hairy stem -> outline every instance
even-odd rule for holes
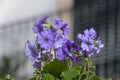
[[[54,56],[56,60],[56,51],[54,49]]]
[[[89,79],[89,75],[90,65],[88,61],[87,62],[87,72],[86,79],[84,80],[88,80]]]

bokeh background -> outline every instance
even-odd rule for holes
[[[101,54],[92,58],[96,67],[96,74],[102,77],[109,78],[107,77],[111,77],[115,80],[120,80],[120,4],[120,0],[0,0],[0,77],[1,77],[8,73],[14,76],[16,80],[27,80],[32,74],[34,70],[31,66],[33,62],[28,60],[25,56],[24,51],[25,40],[29,40],[34,43],[35,37],[35,35],[32,30],[34,23],[39,19],[45,15],[49,15],[50,16],[50,20],[52,20],[56,17],[60,17],[62,19],[66,22],[69,23],[71,31],[68,38],[76,40],[76,36],[78,32],[83,32],[83,30],[87,28],[94,27],[100,37],[105,45],[105,47]]]

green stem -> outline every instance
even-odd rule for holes
[[[54,49],[54,56],[56,60],[56,51]]]
[[[86,65],[83,70],[84,70],[85,73],[86,70]]]
[[[40,65],[40,69],[42,72],[42,62],[40,60],[41,67]],[[42,50],[41,48],[41,52],[40,55],[42,59]]]
[[[40,78],[39,76],[38,80],[42,80],[42,74],[40,72]],[[40,61],[41,66],[40,67],[40,71],[42,71],[42,68],[43,66],[41,61],[43,60]],[[42,59],[42,50],[41,48],[40,55]]]
[[[69,69],[71,69],[72,64],[71,63],[71,59],[68,63],[69,65]]]
[[[79,80],[81,80],[81,74],[79,77]]]
[[[86,79],[84,80],[88,80],[89,78],[89,77],[90,65],[88,61],[87,62],[87,72]]]

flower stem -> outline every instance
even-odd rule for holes
[[[84,80],[88,80],[89,79],[89,75],[90,67],[89,61],[87,61],[87,72],[86,79]],[[88,58],[88,60],[89,60],[89,59]]]
[[[56,60],[56,51],[54,49],[54,56]]]
[[[43,63],[42,65],[42,60],[40,62],[41,66],[40,67],[40,71],[42,71]],[[42,74],[40,72],[40,76],[38,80],[42,80]],[[42,59],[42,51],[42,50],[41,48],[40,55]]]
[[[72,64],[71,60],[68,61],[69,69],[71,69],[72,65]]]

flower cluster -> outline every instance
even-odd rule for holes
[[[104,46],[104,44],[102,44],[100,38],[96,39],[97,37],[96,31],[92,28],[88,30],[87,28],[84,32],[84,34],[79,33],[77,36],[78,39],[80,43],[80,45],[79,45],[73,41],[69,40],[67,37],[68,34],[70,30],[68,24],[59,18],[57,18],[50,24],[48,20],[48,18],[50,17],[46,16],[45,17],[41,19],[36,22],[33,28],[34,33],[36,33],[37,34],[35,44],[33,45],[28,41],[26,42],[25,47],[25,53],[28,58],[33,61],[34,61],[33,67],[35,68],[39,68],[47,61],[53,61],[51,60],[56,59],[60,61],[68,60],[69,61],[77,61],[79,57],[84,55],[86,57],[90,57],[94,54],[98,54]]]
[[[97,54],[100,53],[101,50],[104,46],[104,44],[102,44],[100,38],[96,39],[97,35],[96,36],[96,31],[92,28],[88,30],[87,28],[84,32],[84,34],[79,33],[77,36],[78,40],[81,42],[82,54],[84,53],[87,57],[91,57],[93,54]]]

